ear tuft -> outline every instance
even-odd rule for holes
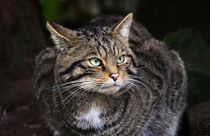
[[[55,35],[68,41],[70,40],[66,37],[64,35],[62,32],[63,31],[65,31],[61,29],[67,29],[63,27],[62,26],[51,21],[47,21],[46,23],[48,30],[52,33],[50,34],[55,34]]]
[[[74,40],[75,34],[76,32],[72,30],[66,28],[60,25],[50,21],[48,21],[47,20],[46,25],[51,34],[51,37],[55,44],[58,49],[59,49],[63,46],[64,46],[66,42],[71,42],[72,40],[73,38]]]
[[[128,40],[130,28],[133,20],[133,14],[131,13],[129,14],[119,23],[118,24],[115,28],[114,27],[113,33],[115,33],[121,36],[123,39]]]

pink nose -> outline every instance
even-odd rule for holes
[[[120,74],[118,73],[113,73],[109,75],[111,76],[110,77],[115,81],[117,80]]]

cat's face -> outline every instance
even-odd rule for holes
[[[70,41],[61,40],[58,44],[60,47],[58,54],[56,63],[55,70],[58,76],[56,80],[58,81],[62,88],[71,90],[76,92],[77,91],[95,92],[109,94],[113,94],[115,93],[127,85],[131,79],[129,73],[137,73],[134,67],[134,63],[135,56],[129,47],[126,37],[123,37],[129,32],[127,29],[121,28],[122,35],[111,32],[113,28],[101,27],[95,27],[87,29],[81,29],[74,31],[67,30],[65,38]],[[67,34],[71,33],[71,37],[70,39]]]
[[[133,57],[132,59],[133,54],[127,45],[127,44],[120,40],[111,36],[111,35],[104,37],[104,34],[93,37],[90,41],[87,40],[81,41],[77,48],[64,48],[63,51],[67,53],[61,53],[63,52],[58,53],[57,62],[57,71],[62,71],[59,74],[59,79],[64,83],[69,83],[69,88],[74,90],[81,88],[87,91],[92,92],[96,92],[108,94],[112,94],[118,91],[125,86],[128,82],[129,76],[128,72],[131,71],[135,72],[135,69],[133,67]],[[86,37],[90,37],[87,34]]]
[[[90,69],[94,73],[92,74],[83,79],[87,79],[90,80],[87,88],[91,88],[101,93],[114,93],[126,85],[127,77],[127,72],[126,72],[131,62],[131,59],[126,51],[122,51],[120,48],[115,50],[115,51],[110,52],[104,48],[99,46],[99,50],[97,55],[90,56],[84,63],[88,68],[86,70]],[[110,49],[109,46],[107,49],[111,50]],[[119,46],[117,45],[112,45],[115,46]]]

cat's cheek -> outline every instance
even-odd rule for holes
[[[125,73],[128,68],[128,67],[131,65],[126,63],[122,65],[121,65],[118,67],[120,72]]]
[[[119,81],[119,83],[118,83],[120,87],[120,89],[126,86],[127,83],[126,80],[121,80],[123,81]]]
[[[118,80],[116,80],[121,82],[127,80],[125,79],[126,77],[125,78],[126,73],[126,69],[121,70],[123,69],[121,69],[119,72],[120,75]]]

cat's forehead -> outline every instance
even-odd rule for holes
[[[93,28],[88,28],[82,29],[78,31],[78,36],[82,37],[86,43],[83,43],[87,46],[91,46],[92,48],[93,49],[103,57],[113,55],[117,55],[123,51],[125,51],[127,46],[125,46],[123,42],[118,39],[114,38],[111,32],[110,28],[106,27],[91,27]]]
[[[110,28],[108,27],[85,27],[81,29],[78,29],[77,32],[77,36],[87,39],[89,41],[94,40],[96,41],[104,39],[110,39],[111,37]]]

